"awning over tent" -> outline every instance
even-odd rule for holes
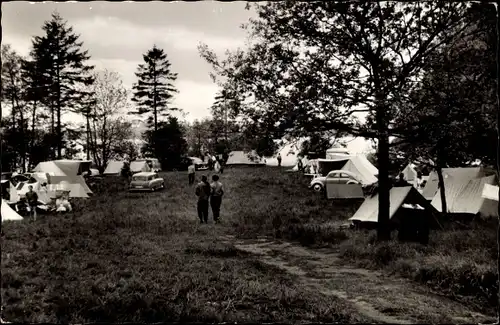
[[[120,175],[121,173],[121,171],[124,165],[124,163],[125,162],[121,161],[112,160],[111,162],[110,160],[104,172],[103,171],[103,175]]]
[[[8,205],[6,201],[2,199],[1,206],[1,213],[0,211],[2,222],[7,221],[19,221],[23,220],[23,217],[21,216],[14,210]]]

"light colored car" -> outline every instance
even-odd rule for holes
[[[153,172],[140,172],[132,176],[132,180],[129,187],[129,191],[150,191],[152,192],[159,189],[163,189],[165,187],[164,183],[164,179],[160,177],[157,173]]]
[[[362,184],[362,183],[358,176],[354,173],[349,171],[341,170],[333,170],[328,173],[327,176],[320,176],[313,178],[309,186],[311,188],[316,192],[322,192],[325,188],[327,183],[344,184]]]

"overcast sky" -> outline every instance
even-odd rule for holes
[[[43,3],[9,2],[2,4],[2,43],[11,45],[20,55],[27,56],[30,50],[32,37],[43,35],[42,26],[55,10],[72,26],[92,58],[91,63],[98,69],[106,68],[119,73],[126,87],[130,89],[136,80],[134,73],[142,59],[142,55],[155,44],[165,50],[172,65],[172,71],[179,73],[176,85],[179,92],[172,103],[189,114],[185,118],[190,121],[210,116],[209,108],[212,104],[218,88],[210,78],[211,66],[200,57],[197,47],[200,42],[205,43],[219,55],[223,55],[225,51],[245,46],[246,32],[239,27],[255,15],[253,11],[245,10],[246,2],[241,1],[227,2],[208,1],[188,2],[109,2],[97,1],[95,2],[63,3],[47,2]],[[366,150],[369,146],[367,142],[359,138],[349,144],[349,149],[358,152]],[[77,117],[72,114],[65,119]]]
[[[47,2],[43,3],[13,2],[2,3],[2,44],[10,44],[20,55],[28,55],[32,37],[43,35],[41,27],[55,9],[61,15],[80,37],[92,58],[91,63],[98,69],[106,68],[120,73],[126,87],[130,88],[136,80],[134,73],[142,59],[142,55],[155,44],[165,50],[172,65],[172,71],[179,73],[176,85],[179,92],[174,99],[174,105],[185,110],[187,120],[191,121],[209,116],[209,108],[213,102],[217,87],[209,77],[211,66],[201,58],[196,47],[201,41],[221,55],[227,50],[245,46],[246,32],[239,27],[253,16],[253,11],[245,10],[245,2],[238,1],[225,3],[213,1],[185,2],[110,2],[96,1],[98,2],[63,3]]]

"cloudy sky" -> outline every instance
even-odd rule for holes
[[[44,35],[41,28],[45,20],[50,20],[52,12],[56,11],[61,15],[80,37],[92,58],[91,63],[98,69],[106,68],[119,73],[126,87],[130,89],[136,80],[134,73],[142,59],[142,55],[155,44],[165,50],[172,65],[172,70],[178,73],[177,88],[179,92],[176,96],[173,104],[186,112],[188,122],[210,116],[208,108],[212,105],[218,88],[210,78],[211,66],[200,57],[197,47],[202,41],[218,54],[222,56],[227,49],[231,50],[245,46],[246,32],[239,27],[256,14],[252,11],[245,10],[246,3],[242,1],[227,2],[209,1],[187,2],[111,2],[97,1],[95,2],[63,3],[47,2],[43,3],[9,2],[2,4],[2,43],[11,45],[20,55],[27,56],[30,50],[32,37]],[[369,146],[367,142],[359,138],[349,144],[349,149],[358,152],[366,150]],[[72,119],[77,116],[65,116]]]
[[[165,50],[172,65],[172,70],[178,73],[177,87],[179,91],[174,102],[176,106],[184,109],[190,121],[208,116],[217,88],[208,75],[212,68],[200,57],[197,47],[201,41],[221,55],[228,49],[234,49],[244,46],[246,33],[238,27],[253,16],[253,11],[245,10],[245,2],[231,2],[225,3],[213,1],[193,2],[110,2],[99,1],[83,3],[48,3],[10,2],[2,4],[2,22],[3,44],[10,44],[20,55],[27,55],[30,49],[32,36],[42,35],[41,27],[56,9],[80,37],[92,58],[91,63],[99,69],[106,68],[120,73],[126,87],[130,88],[136,80],[134,73],[142,59],[142,55],[155,44]]]

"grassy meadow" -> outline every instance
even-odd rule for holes
[[[260,262],[254,256],[245,254],[217,240],[226,234],[243,238],[267,236],[299,242],[306,246],[333,246],[347,262],[369,268],[377,268],[424,283],[447,295],[464,299],[494,314],[496,239],[495,224],[474,225],[473,229],[453,229],[432,233],[430,244],[426,247],[415,244],[401,244],[396,241],[375,245],[373,232],[341,230],[337,227],[356,211],[361,202],[341,203],[327,200],[307,190],[308,178],[271,167],[227,169],[221,177],[226,193],[221,210],[222,224],[200,225],[196,213],[196,199],[193,185],[189,187],[186,172],[162,173],[167,190],[153,193],[127,193],[127,181],[119,177],[110,177],[89,184],[95,194],[89,199],[74,202],[75,212],[65,215],[52,215],[33,222],[6,222],[2,224],[2,302],[4,320],[20,322],[150,322],[173,321],[300,322],[352,322],[363,321],[344,302],[300,287],[294,280],[294,276]],[[329,222],[332,226],[321,226]]]

